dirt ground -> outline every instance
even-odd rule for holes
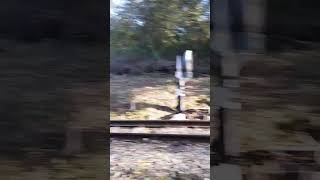
[[[68,158],[53,158],[49,161],[47,166],[29,166],[24,163],[24,161],[8,159],[4,157],[0,157],[2,163],[0,164],[1,179],[24,180],[33,180],[56,179],[93,179],[91,180],[105,179],[107,178],[106,163],[105,159],[108,157],[104,154],[80,154],[75,157],[67,159]]]
[[[298,149],[303,150],[320,149],[319,142],[319,134],[316,133],[319,128],[320,117],[319,108],[320,87],[319,58],[320,56],[317,49],[307,51],[292,50],[275,54],[253,55],[248,57],[249,61],[244,64],[241,74],[241,87],[240,89],[242,108],[241,112],[235,113],[233,117],[237,119],[237,127],[239,127],[239,136],[241,140],[241,146],[243,151],[258,150],[296,150]]]
[[[176,113],[176,109],[177,101],[175,93],[176,93],[176,80],[173,74],[148,73],[141,75],[111,75],[110,80],[110,116],[111,120],[157,120],[169,115]],[[210,79],[209,76],[203,77],[195,78],[186,83],[186,92],[185,103],[186,109],[209,109],[210,93]],[[136,107],[135,110],[130,110],[130,106],[134,103]]]

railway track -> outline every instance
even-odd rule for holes
[[[148,127],[152,128],[169,127],[192,127],[209,128],[210,126],[210,121],[188,121],[168,120],[142,120],[113,120],[111,121],[110,122],[110,127]]]
[[[161,140],[187,140],[201,142],[210,142],[210,135],[188,134],[170,134],[152,133],[110,133],[110,137],[113,138],[132,139],[145,139],[147,138]]]
[[[206,130],[210,130],[210,121],[177,121],[169,120],[171,121],[159,120],[138,121],[132,120],[121,120],[117,121],[110,121],[110,127],[131,128],[139,127],[152,128],[200,128]],[[146,138],[164,140],[187,140],[199,142],[210,142],[210,135],[202,134],[192,134],[170,133],[143,133],[121,132],[112,132],[111,130],[110,135],[111,138],[135,139],[142,139]]]

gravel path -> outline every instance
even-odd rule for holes
[[[208,128],[171,128],[165,127],[167,128],[151,128],[139,127],[131,128],[115,127],[111,127],[110,130],[110,132],[116,132],[121,133],[119,132],[126,133],[153,133],[166,134],[170,133],[175,134],[195,134],[206,135],[210,135],[210,129]]]
[[[181,142],[171,141],[159,141],[153,140],[141,141],[143,140],[126,141],[114,139],[111,139],[111,152],[110,156],[111,172],[111,180],[138,180],[142,179],[151,180],[179,180],[177,179],[186,180],[210,180],[210,144],[208,143]]]

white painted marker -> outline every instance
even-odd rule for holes
[[[185,62],[186,64],[187,78],[192,78],[193,74],[192,72],[193,70],[193,52],[190,50],[186,50],[184,54],[184,58],[186,62]]]
[[[176,56],[176,70],[181,72],[182,71],[182,67],[181,56]]]

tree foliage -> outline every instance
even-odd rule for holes
[[[110,34],[111,38],[111,52],[114,54],[124,54],[130,57],[142,57],[155,59],[166,58],[174,59],[175,54],[181,53],[186,49],[193,49],[197,56],[204,57],[208,56],[209,52],[210,26],[209,17],[209,1],[197,0],[172,0],[168,1],[158,0],[136,0],[134,1],[128,1],[117,10],[117,15],[111,16],[111,20],[110,24],[111,30]]]

